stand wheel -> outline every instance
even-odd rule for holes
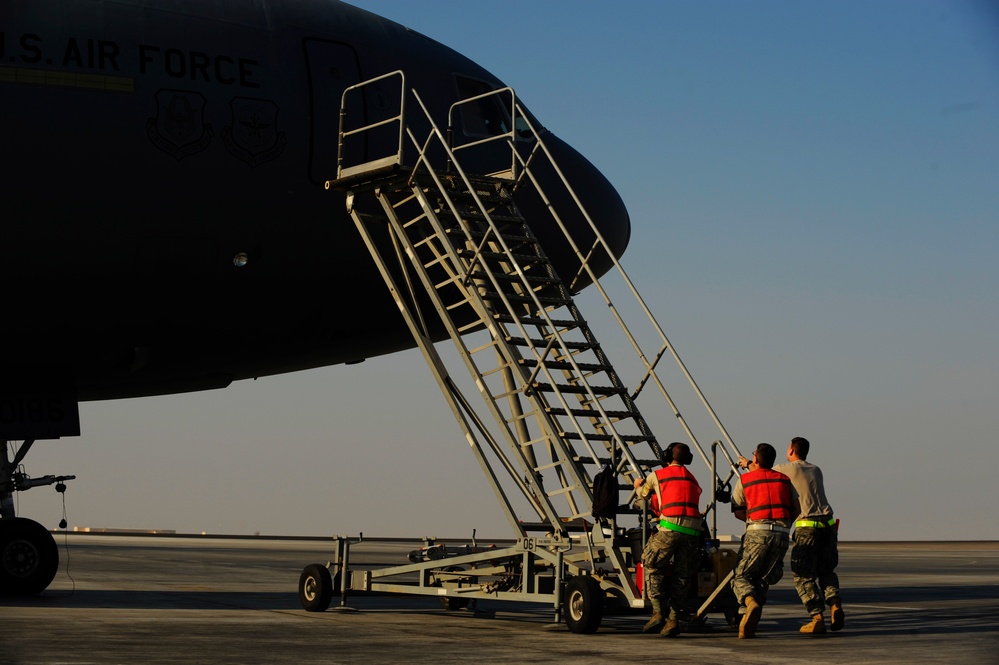
[[[38,523],[29,519],[14,517],[0,520],[0,594],[14,596],[35,595],[45,590],[54,578],[58,570],[59,564],[58,548],[51,533]]]
[[[604,594],[598,582],[590,576],[578,576],[570,578],[566,586],[565,601],[564,606],[566,623],[569,630],[574,633],[590,634],[596,632],[602,621],[604,602]]]
[[[441,603],[443,608],[448,611],[456,611],[468,607],[470,599],[466,598],[445,596],[440,598]],[[445,582],[439,579],[436,584],[445,587],[461,588],[461,584],[453,582]],[[460,572],[464,569],[457,566],[452,566],[444,569],[443,572],[447,573]]]
[[[333,579],[328,568],[320,564],[311,564],[304,569],[300,577],[299,586],[299,599],[304,610],[311,612],[322,612],[328,609],[331,603],[334,589]]]

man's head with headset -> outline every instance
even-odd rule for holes
[[[679,442],[673,442],[668,445],[663,454],[663,466],[674,464],[685,466],[689,464],[693,461],[693,456],[689,448],[685,443]]]

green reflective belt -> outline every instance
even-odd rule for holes
[[[835,517],[827,522],[823,522],[808,520],[799,520],[795,522],[795,528],[824,528],[828,526],[835,526]]]
[[[694,536],[699,536],[701,532],[699,530],[678,525],[661,518],[659,524],[660,527],[687,535]]]

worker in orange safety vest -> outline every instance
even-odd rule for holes
[[[635,484],[637,498],[648,502],[653,515],[658,517],[657,532],[648,540],[643,551],[642,560],[646,578],[645,587],[652,604],[653,615],[642,629],[647,633],[659,630],[662,637],[673,637],[679,633],[679,620],[686,611],[689,579],[695,572],[703,521],[699,506],[701,489],[696,479],[686,467],[693,459],[689,446],[680,442],[673,442],[664,453],[664,466],[642,479],[636,479]],[[668,606],[664,605],[666,593],[662,586],[668,571],[671,575]],[[674,562],[670,571],[670,559]]]
[[[769,444],[761,442],[753,453],[752,460],[740,456],[739,465],[750,469],[740,479],[732,492],[732,510],[737,518],[747,523],[731,586],[743,613],[739,628],[739,638],[754,638],[769,588],[783,577],[783,560],[788,548],[791,525],[799,509],[797,492],[787,476],[772,469],[777,451]]]

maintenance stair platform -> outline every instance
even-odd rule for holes
[[[316,563],[304,570],[299,590],[306,609],[325,610],[334,592],[376,591],[437,595],[450,610],[481,598],[549,603],[575,633],[596,631],[605,607],[646,608],[637,565],[650,528],[648,516],[631,507],[634,483],[661,465],[662,449],[636,402],[645,387],[654,386],[712,474],[712,489],[724,490],[736,473],[737,449],[586,211],[575,208],[570,215],[587,220],[592,246],[582,247],[552,204],[550,220],[526,220],[516,202],[527,191],[544,201],[579,201],[564,176],[557,180],[571,194],[543,192],[539,172],[562,173],[509,87],[462,101],[452,107],[447,131],[440,131],[415,90],[407,90],[404,72],[394,72],[347,89],[342,106],[337,178],[327,183],[329,189],[345,191],[349,213],[505,513],[517,541],[511,548],[447,547],[432,542],[407,565],[372,571],[352,571],[348,564],[351,539],[336,537],[336,558],[324,567]],[[578,257],[573,283],[592,283],[633,348],[642,373],[634,392],[625,384],[531,229],[539,222],[559,226]],[[661,359],[671,355],[723,436],[712,444],[710,460],[676,405],[657,369]],[[509,132],[456,144],[453,119],[462,104],[479,104],[493,94],[510,115]],[[646,355],[600,281],[608,264],[621,279],[658,339],[657,353]],[[349,97],[395,81],[400,84],[398,113],[353,127],[346,113]],[[400,137],[387,153],[355,164],[345,147],[388,127]],[[627,497],[610,511],[593,516],[594,480],[603,470]],[[467,152],[488,149],[504,158],[486,173],[466,173]],[[717,450],[727,459],[728,475],[715,471]],[[447,354],[435,344],[449,338],[454,346]],[[722,594],[724,583],[719,579],[713,602]],[[452,374],[454,365],[463,365],[466,371]],[[712,608],[705,603],[698,617]]]

